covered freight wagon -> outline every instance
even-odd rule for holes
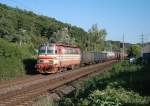
[[[95,53],[91,52],[82,51],[81,54],[81,64],[90,64],[94,63],[94,54]]]
[[[96,63],[104,61],[107,59],[107,53],[97,52],[93,52],[94,54],[94,60]]]

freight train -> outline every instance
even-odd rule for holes
[[[120,59],[120,58],[122,54],[119,52],[105,52],[107,51],[99,52],[91,52],[81,51],[79,47],[71,45],[68,45],[60,43],[53,43],[49,44],[45,44],[40,46],[38,50],[38,52],[36,68],[39,73],[55,73],[59,71],[61,71],[67,69],[72,69],[76,67],[80,67],[82,65],[86,65],[93,64],[105,61],[116,59]]]

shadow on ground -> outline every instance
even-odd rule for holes
[[[35,67],[36,61],[36,59],[24,59],[23,61],[24,67],[25,65],[26,74],[30,75],[34,75],[39,73],[37,72]]]

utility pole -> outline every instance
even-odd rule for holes
[[[141,38],[141,43],[143,49],[144,46],[144,35],[142,31]]]
[[[111,49],[110,47],[112,53],[112,45],[110,41],[110,45]]]
[[[141,38],[141,43],[142,47],[141,56],[144,57],[142,56],[143,52],[144,42],[144,35],[142,31]]]
[[[123,51],[122,58],[124,61],[124,32],[123,34],[123,49],[122,53]]]

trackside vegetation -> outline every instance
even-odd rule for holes
[[[28,62],[29,60],[27,59],[33,60],[31,61],[30,62],[34,61],[34,57],[33,59],[32,54],[34,54],[34,52],[32,48],[32,45],[25,45],[21,47],[17,44],[13,43],[11,43],[5,40],[0,38],[0,80],[6,80],[15,78],[17,76],[21,76],[27,73],[28,73],[26,69],[27,65],[29,64]],[[33,64],[31,63],[30,63],[31,65]]]
[[[67,96],[61,99],[61,101],[59,103],[60,106],[150,106],[150,84],[149,86],[150,78],[150,72],[149,67],[148,65],[136,64],[131,64],[127,62],[129,61],[124,61],[114,65],[112,69],[102,74],[87,81],[85,81],[81,87],[82,88],[77,89],[74,93]]]

